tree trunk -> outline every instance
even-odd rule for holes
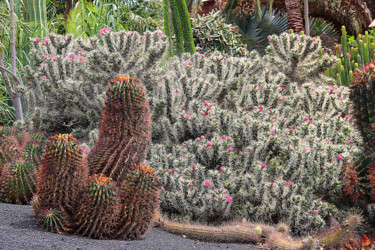
[[[285,0],[285,2],[287,13],[288,25],[288,29],[293,29],[294,32],[299,32],[303,30],[303,22],[302,15],[301,13],[299,0]]]
[[[11,36],[10,40],[11,50],[11,59],[12,71],[13,75],[16,75],[16,57],[15,38],[15,34],[14,13],[14,0],[10,0],[10,17],[11,21],[10,24]],[[20,84],[13,76],[13,90],[15,93],[15,98],[11,98],[15,109],[16,119],[17,120],[23,122],[22,103],[21,105],[20,95],[17,90],[17,85]]]
[[[71,9],[72,10],[73,8],[75,3],[74,2],[76,1],[72,0],[66,0],[66,8],[64,14],[64,18],[66,19]]]
[[[305,31],[306,35],[310,36],[310,26],[309,13],[309,9],[308,0],[304,0],[304,8],[305,24]]]

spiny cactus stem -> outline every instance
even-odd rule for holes
[[[344,237],[349,233],[350,233],[361,224],[362,218],[357,215],[353,215],[348,218],[348,219],[345,225],[341,226],[335,230],[334,230],[329,234],[319,239],[320,244],[324,245],[328,245],[333,244],[337,242]]]

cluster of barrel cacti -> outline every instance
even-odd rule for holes
[[[45,142],[43,134],[32,131],[23,131],[14,127],[10,128],[4,127],[0,127],[0,199],[7,203],[20,204],[29,204],[36,189],[36,175],[42,155],[43,146]]]
[[[63,134],[52,136],[46,145],[38,173],[37,190],[33,200],[33,207],[39,223],[44,229],[55,232],[72,233],[98,239],[139,239],[144,235],[152,224],[155,211],[158,207],[159,187],[158,179],[154,170],[147,166],[142,165],[151,136],[151,126],[150,111],[145,88],[136,78],[122,75],[114,78],[107,90],[101,126],[99,134],[99,140],[86,159],[78,141],[68,134]]]
[[[364,35],[358,35],[357,40],[355,44],[351,44],[348,40],[348,38],[345,26],[343,26],[342,29],[341,45],[337,45],[335,48],[338,59],[338,63],[335,67],[329,68],[326,72],[327,75],[337,80],[337,85],[348,86],[352,83],[353,79],[353,74],[355,74],[357,70],[366,65],[374,61],[375,61],[375,42],[373,37],[369,35],[367,30]]]

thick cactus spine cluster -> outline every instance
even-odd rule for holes
[[[88,163],[90,167],[90,175],[101,173],[115,181],[120,180],[137,164],[144,160],[151,138],[151,115],[145,88],[136,78],[127,76],[118,76],[112,82],[107,91],[105,105],[100,129],[98,142],[88,155]]]
[[[113,80],[108,88],[98,142],[88,156],[88,165],[83,157],[82,152],[77,140],[68,134],[52,136],[48,143],[43,156],[38,178],[38,192],[33,201],[33,206],[37,217],[40,223],[45,229],[53,231],[73,233],[96,239],[139,239],[147,232],[153,221],[154,213],[158,207],[159,191],[159,185],[155,170],[140,163],[145,157],[151,135],[151,128],[150,111],[144,86],[136,78],[120,75]]]
[[[65,134],[60,134],[50,138],[46,145],[40,168],[38,172],[38,178],[37,189],[39,210],[44,214],[46,209],[56,209],[62,213],[67,226],[74,219],[73,216],[79,203],[81,194],[88,177],[88,170],[83,158],[81,149],[79,148],[78,143],[71,135]],[[37,217],[42,216],[37,214]]]

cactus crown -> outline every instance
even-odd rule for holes
[[[92,183],[96,185],[99,185],[101,187],[107,186],[108,184],[112,182],[112,178],[105,177],[103,174],[97,174],[93,176],[92,177]]]

